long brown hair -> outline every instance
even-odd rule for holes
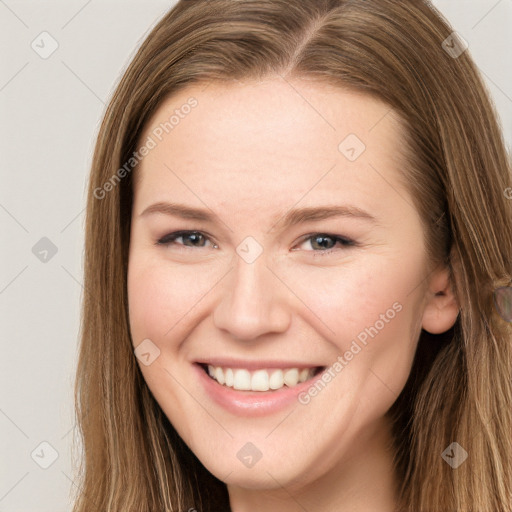
[[[146,386],[133,352],[128,319],[127,273],[134,158],[144,126],[165,98],[190,84],[273,77],[311,79],[374,96],[398,113],[406,131],[404,179],[422,219],[430,268],[442,263],[450,269],[454,291],[461,309],[455,327],[439,336],[422,331],[409,381],[389,412],[394,424],[395,460],[400,510],[414,512],[510,512],[512,505],[512,326],[500,317],[493,306],[493,290],[512,281],[512,203],[504,193],[512,183],[512,171],[494,105],[468,50],[458,54],[451,26],[429,2],[385,0],[182,0],[161,19],[140,47],[113,94],[99,132],[90,175],[86,220],[84,293],[80,349],[75,388],[76,412],[83,452],[80,456],[74,512],[181,511],[192,508],[201,512],[230,510],[226,486],[209,473],[181,440]],[[442,458],[443,451],[455,441],[469,454],[467,460],[455,469]]]

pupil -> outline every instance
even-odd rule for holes
[[[317,236],[315,239],[316,243],[317,242],[320,240],[324,240],[322,241],[329,240],[330,240],[330,237],[322,236]],[[319,245],[324,248],[331,248],[329,247],[325,247],[325,243],[319,242]],[[328,243],[327,245],[329,245]]]
[[[193,242],[197,242],[201,236],[201,235],[197,233],[193,233],[188,236],[192,239]]]

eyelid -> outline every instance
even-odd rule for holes
[[[358,242],[346,236],[340,235],[335,234],[327,232],[318,231],[307,234],[301,237],[300,242],[296,245],[300,245],[306,241],[314,238],[323,236],[327,238],[331,238],[336,243],[340,242],[345,249],[356,247],[360,245]],[[336,251],[336,248],[332,248],[328,249],[322,250],[317,250],[305,251],[308,252],[313,253],[314,256],[318,255],[322,255],[329,254]],[[291,250],[297,250],[296,248]]]
[[[213,244],[214,248],[218,248],[218,246],[211,235],[206,232],[198,230],[181,230],[169,233],[160,238],[156,241],[155,245],[169,245],[177,239],[183,236],[194,234],[198,234],[204,236],[205,239],[210,241]],[[194,249],[194,247],[185,246],[184,244],[176,244],[188,249]]]
[[[356,241],[348,237],[327,232],[317,231],[303,235],[295,246],[300,245],[306,241],[315,237],[323,236],[327,238],[331,238],[336,243],[341,243],[343,248],[347,249],[354,247],[359,247],[360,244]],[[202,235],[207,240],[213,244],[214,249],[218,249],[218,244],[214,241],[213,237],[206,232],[198,230],[181,230],[179,231],[171,232],[156,241],[155,245],[161,245],[165,246],[169,245],[173,245],[176,239],[187,235],[196,234]],[[307,252],[313,253],[313,255],[324,254],[328,254],[337,250],[335,247],[323,250],[318,250],[304,251]],[[195,249],[195,247],[190,247],[183,244],[175,244],[187,249]],[[292,248],[292,251],[296,251],[296,248]],[[198,249],[204,247],[197,247]]]
[[[336,241],[340,241],[345,242],[347,245],[352,244],[356,244],[355,240],[343,235],[340,235],[328,232],[316,231],[302,236],[300,240],[300,243],[316,236],[318,237],[323,236],[328,237],[326,238],[331,238]]]

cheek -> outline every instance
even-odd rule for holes
[[[286,283],[290,293],[289,301],[283,305],[291,310],[299,306],[310,323],[317,324],[320,332],[328,339],[346,340],[350,336],[355,336],[379,321],[381,313],[389,318],[395,311],[392,306],[398,302],[406,310],[411,298],[406,296],[420,279],[412,264],[409,271],[400,264],[394,264],[377,258],[373,261],[366,261],[364,265],[327,266],[323,267],[310,265],[275,265],[276,293],[283,286],[279,279]],[[135,345],[138,338],[152,337],[159,338],[168,334],[171,329],[186,316],[191,318],[200,314],[204,307],[200,304],[215,287],[223,288],[222,279],[225,269],[217,265],[194,265],[147,259],[136,255],[130,259],[128,275],[128,289],[130,320]],[[401,323],[406,315],[399,313],[391,323],[395,325]]]
[[[403,387],[410,372],[418,335],[418,322],[420,291],[417,286],[421,281],[421,259],[407,258],[403,254],[395,259],[390,255],[366,261],[364,265],[352,265],[345,268],[316,268],[303,273],[298,280],[295,275],[295,291],[299,297],[304,297],[308,309],[314,312],[314,323],[333,347],[345,360],[347,367],[343,372],[348,380],[361,389],[366,389],[370,394],[387,393],[386,387],[398,391]],[[402,264],[404,260],[410,263],[406,266]],[[344,381],[343,388],[349,384]]]
[[[288,275],[282,274],[286,283],[293,283],[292,291],[300,298],[308,309],[315,314],[317,324],[322,323],[325,327],[325,337],[332,340],[340,340],[341,344],[345,342],[376,323],[379,330],[388,325],[401,323],[406,315],[397,312],[398,309],[405,311],[412,297],[407,295],[418,281],[418,271],[412,264],[410,270],[403,269],[403,265],[395,263],[392,258],[377,257],[367,258],[364,264],[347,264],[343,266],[333,267],[289,268]],[[380,318],[384,314],[384,321]]]
[[[170,311],[169,305],[178,298],[175,287],[162,286],[162,274],[157,268],[139,265],[135,262],[130,262],[128,276],[128,292],[130,324],[134,346],[138,344],[142,339],[149,338],[153,340],[158,339],[165,326],[171,319],[167,319],[165,313]]]
[[[173,338],[173,334],[181,330],[184,318],[191,318],[198,310],[196,308],[218,278],[210,274],[206,268],[200,268],[195,265],[175,264],[168,262],[149,260],[135,255],[129,262],[127,287],[129,302],[130,324],[133,340],[135,345],[143,339],[150,338],[158,344],[160,340]]]

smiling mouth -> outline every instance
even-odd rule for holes
[[[225,387],[240,391],[277,391],[283,388],[290,388],[311,379],[323,371],[326,367],[322,366],[307,368],[278,368],[260,369],[253,371],[241,368],[234,368],[215,366],[199,363],[201,367],[210,378]]]

